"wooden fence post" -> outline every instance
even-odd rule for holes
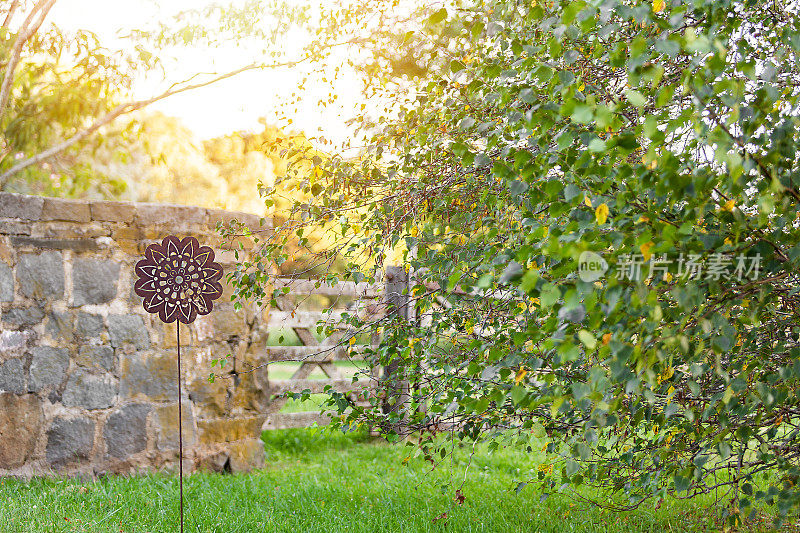
[[[385,282],[387,309],[387,314],[396,316],[405,321],[409,320],[411,311],[409,304],[409,291],[408,274],[404,267],[394,266],[386,267]],[[404,370],[399,359],[394,359],[384,367],[383,379],[386,396],[383,405],[383,414],[389,414],[393,412],[402,412],[409,400],[409,383],[404,377]],[[403,415],[403,422],[394,425],[393,429],[400,435],[406,434],[406,415]]]

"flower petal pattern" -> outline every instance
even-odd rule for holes
[[[205,315],[211,312],[214,300],[222,296],[222,287],[219,281],[223,274],[222,267],[214,261],[214,252],[209,246],[201,246],[195,237],[187,237],[181,240],[174,236],[167,236],[160,244],[154,243],[147,247],[144,258],[135,265],[135,272],[138,278],[134,286],[135,293],[143,298],[143,308],[150,313],[157,313],[162,321],[168,323],[178,320],[185,324],[189,324],[195,320],[198,315]]]

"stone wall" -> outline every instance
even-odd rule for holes
[[[261,231],[268,230],[254,215],[193,207],[125,203],[73,201],[0,193],[0,454],[0,475],[24,476],[58,474],[90,476],[177,467],[176,324],[165,325],[144,311],[133,289],[133,265],[142,257],[145,247],[169,234],[192,235],[214,248],[223,267],[230,268],[234,260],[233,250],[224,250],[214,228],[235,219]],[[211,315],[200,317],[190,326],[181,326],[185,467],[235,471],[248,470],[263,464],[263,448],[260,437],[268,395],[266,370],[248,371],[262,362],[261,326],[267,320],[253,308],[235,311],[230,300],[231,290],[228,286]],[[229,354],[235,357],[225,368],[232,373],[210,384],[211,360]]]

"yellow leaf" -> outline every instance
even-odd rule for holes
[[[607,219],[609,213],[609,209],[607,205],[603,203],[596,208],[595,212],[597,223],[601,225],[605,223]]]
[[[643,256],[645,261],[647,261],[652,257],[652,253],[651,250],[654,245],[654,241],[650,241],[640,246],[640,250]]]
[[[592,203],[588,195],[586,195],[584,201],[584,202],[586,206],[591,208],[592,207]]]
[[[604,345],[608,345],[612,337],[612,334],[610,333],[605,333],[602,338],[602,342]]]
[[[351,346],[355,344],[356,340],[355,337],[351,337],[349,340],[349,343]]]
[[[583,91],[585,88],[585,84],[583,83],[582,82],[578,88],[579,91]]]
[[[314,175],[317,177],[321,177],[323,173],[322,169],[320,167],[316,166],[314,168]]]
[[[417,237],[419,231],[417,226],[413,226],[410,232],[412,237]]]
[[[665,8],[665,0],[654,0],[653,3],[652,8],[653,12],[658,13],[664,10]]]
[[[733,211],[733,210],[735,206],[735,201],[732,199],[727,201],[724,205],[722,209],[725,211],[729,211],[729,212]]]
[[[519,384],[524,378],[528,372],[524,367],[520,366],[520,367],[515,377],[515,384]]]

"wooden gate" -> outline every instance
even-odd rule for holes
[[[327,386],[338,392],[356,391],[375,387],[379,374],[379,368],[370,368],[368,374],[355,381],[350,377],[343,376],[335,361],[363,361],[363,351],[369,345],[356,343],[356,333],[342,323],[342,313],[369,313],[370,318],[380,318],[386,310],[385,287],[381,284],[342,282],[332,285],[319,280],[278,278],[273,282],[276,288],[290,287],[287,297],[277,299],[278,308],[271,311],[268,325],[271,332],[278,328],[291,328],[300,340],[302,346],[270,346],[266,348],[268,362],[296,362],[300,365],[288,379],[270,379],[270,392],[275,395],[287,392],[302,392],[306,390],[313,394],[324,392]],[[329,418],[316,411],[292,412],[280,412],[286,403],[287,399],[277,398],[270,405],[265,430],[306,427],[316,423],[322,426],[330,422]],[[290,301],[289,297],[314,296],[331,297],[334,303],[325,310],[298,310],[296,303]],[[319,342],[314,332],[320,323],[337,328],[337,332]],[[319,367],[324,374],[326,379],[308,379],[312,372]],[[377,339],[373,337],[370,342],[376,346]]]

